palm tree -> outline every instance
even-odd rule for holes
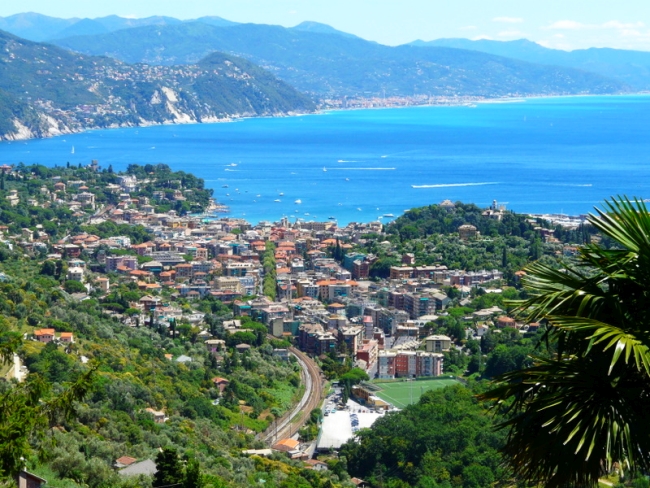
[[[527,319],[547,322],[545,337],[550,353],[542,357],[535,357],[532,367],[508,373],[498,378],[494,389],[481,396],[483,400],[497,402],[509,416],[499,427],[509,430],[504,455],[517,477],[548,487],[597,486],[599,477],[615,469],[625,473],[648,471],[650,463],[650,215],[643,201],[618,198],[605,203],[605,210],[589,216],[587,220],[614,244],[609,249],[597,244],[585,245],[579,252],[576,264],[559,271],[535,262],[528,267],[524,284],[532,298],[519,303],[518,312]]]

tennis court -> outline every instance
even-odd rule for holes
[[[403,381],[383,383],[375,383],[374,385],[382,389],[374,393],[380,398],[398,408],[405,408],[408,404],[416,403],[424,392],[437,389],[456,384],[460,384],[456,379],[432,379],[428,380],[408,381]]]

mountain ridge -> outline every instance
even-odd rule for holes
[[[0,30],[0,139],[10,140],[51,136],[97,128],[177,123],[211,122],[246,116],[272,116],[314,111],[315,105],[311,100],[271,74],[248,61],[220,53],[213,53],[199,63],[178,67],[167,67],[127,64],[104,57],[90,57],[70,52],[52,45],[24,40]]]
[[[547,48],[527,39],[521,39],[510,41],[498,41],[485,39],[475,40],[460,38],[444,38],[431,41],[418,40],[408,44],[417,47],[443,47],[470,50],[548,65],[571,67],[603,75],[612,78],[629,85],[638,90],[650,90],[650,52],[607,48],[592,48],[569,51]]]
[[[492,97],[560,94],[613,93],[629,90],[626,84],[610,80],[603,76],[569,68],[540,66],[523,61],[472,51],[444,47],[386,46],[354,37],[258,24],[242,24],[226,27],[211,26],[198,22],[151,26],[116,31],[101,35],[73,37],[54,41],[58,46],[85,54],[110,56],[131,63],[174,64],[193,63],[215,50],[244,58],[271,71],[279,78],[305,93],[317,98],[419,96],[449,97],[464,96]]]

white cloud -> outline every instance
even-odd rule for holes
[[[570,20],[561,20],[553,23],[545,27],[545,29],[550,29],[575,30],[582,29],[588,27],[588,26],[579,22],[574,21]]]
[[[520,23],[524,22],[524,18],[510,17],[497,17],[492,19],[494,22],[507,23]]]

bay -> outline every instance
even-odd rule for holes
[[[190,172],[206,180],[206,186],[213,188],[218,201],[231,207],[230,215],[252,221],[277,220],[283,216],[322,221],[334,216],[341,225],[353,221],[390,220],[408,209],[450,199],[486,206],[495,200],[518,212],[585,214],[611,195],[650,197],[650,95],[627,96],[538,98],[509,103],[482,103],[475,106],[425,107],[339,111],[293,117],[249,119],[229,123],[165,126],[91,131],[47,139],[0,143],[0,164],[87,164],[96,158],[104,169],[124,170],[130,164],[167,163],[172,169]]]

